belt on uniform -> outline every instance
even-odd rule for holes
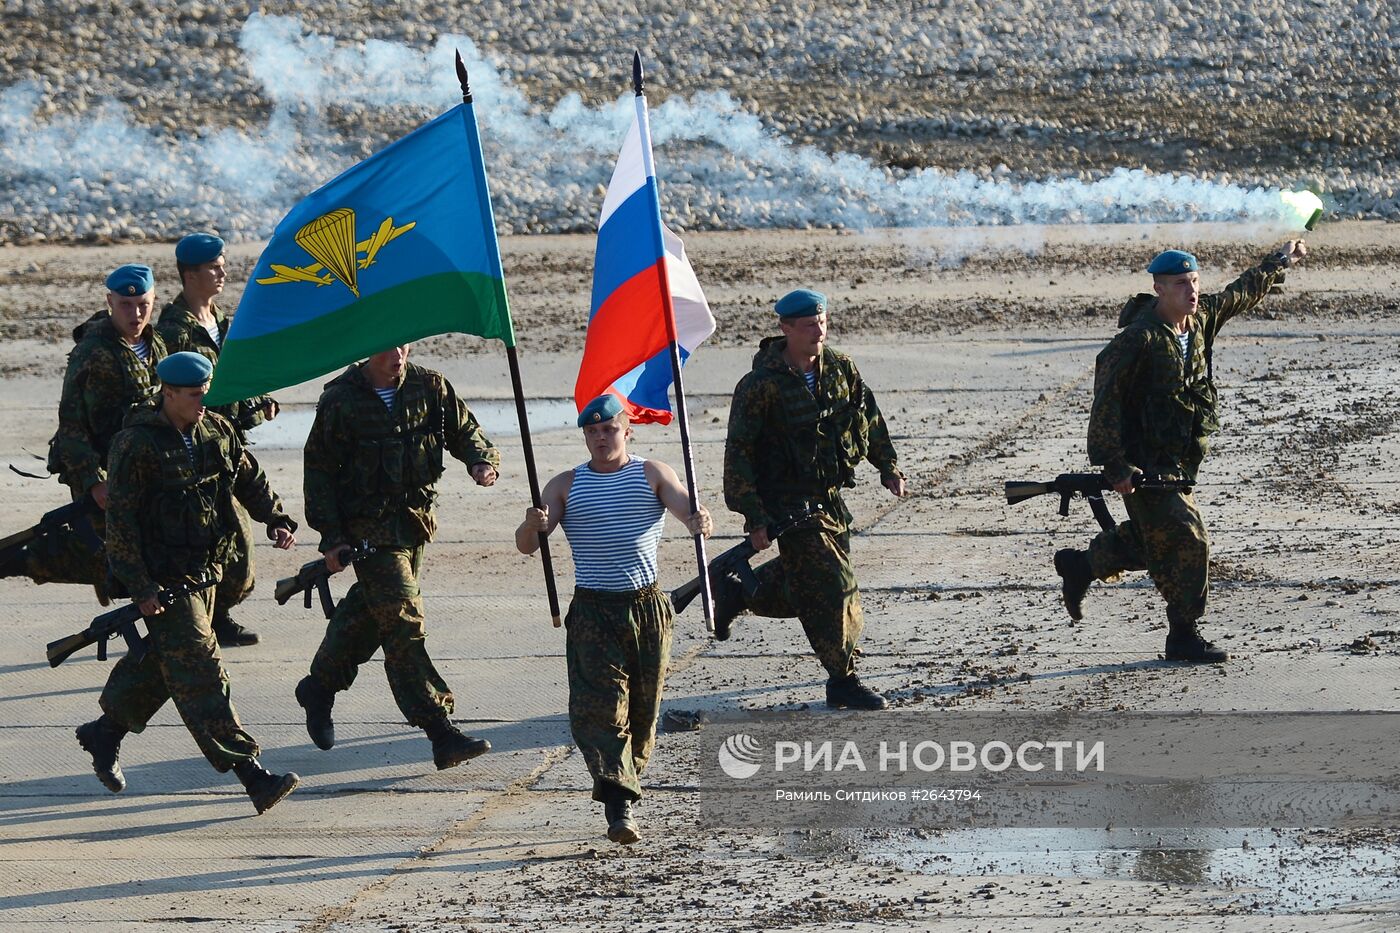
[[[663,595],[658,583],[654,582],[636,590],[618,591],[602,590],[575,586],[574,599],[580,602],[609,605],[616,605],[629,603],[641,598],[659,597]]]

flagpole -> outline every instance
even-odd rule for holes
[[[656,185],[640,51],[634,50],[633,77],[636,110],[646,175],[653,180],[653,198],[655,210],[655,222],[652,226],[656,250],[661,259],[657,266],[666,327],[676,403],[676,413],[679,426],[691,514],[699,512],[699,501],[685,399],[674,311],[665,256],[665,244],[662,236],[658,189]],[[715,631],[711,588],[708,573],[704,534],[695,534],[694,540],[706,630],[713,635]]]
[[[542,508],[542,500],[512,326],[511,339],[507,342],[506,349],[527,476],[533,506],[537,509]],[[539,536],[539,545],[552,623],[556,628],[561,626],[561,611],[547,538],[542,532]],[[491,229],[486,239],[496,269],[500,269],[493,215],[483,165],[480,159],[473,158],[473,167],[480,198],[490,220]],[[455,61],[456,71],[461,86],[463,103],[470,108],[473,102],[466,68],[458,50]],[[476,134],[474,109],[467,124],[476,146],[476,153],[480,154],[480,144]],[[502,276],[502,294],[504,297],[504,280]]]

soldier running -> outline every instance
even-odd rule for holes
[[[213,367],[202,355],[184,351],[164,359],[156,369],[162,384],[159,409],[136,408],[111,444],[106,546],[114,579],[125,588],[146,618],[148,651],[137,660],[129,653],[114,665],[100,699],[101,717],[76,729],[79,744],[91,754],[98,779],[114,793],[127,786],[118,759],[120,742],[128,732],[140,733],[165,702],[171,698],[206,759],[220,772],[235,771],[259,814],[274,806],[298,785],[298,775],[269,773],[258,761],[259,745],[241,726],[231,698],[230,685],[210,623],[212,593],[206,587],[163,607],[158,595],[162,589],[218,577],[232,545],[235,524],[233,499],[238,498],[281,550],[293,547],[296,522],[287,516],[259,466],[228,421],[202,406]]]
[[[571,732],[593,778],[593,800],[603,803],[609,840],[631,845],[641,838],[631,805],[641,798],[640,777],[652,753],[672,635],[672,605],[657,583],[657,550],[668,509],[693,534],[710,535],[712,521],[706,508],[690,514],[689,494],[669,465],[628,454],[627,442],[633,434],[619,398],[610,394],[590,401],[577,418],[590,454],[589,461],[550,480],[542,494],[542,509],[529,508],[516,532],[516,546],[523,555],[538,551],[540,537],[562,524],[574,558],[576,590],[565,620]]]
[[[436,532],[436,483],[443,473],[445,452],[465,463],[478,486],[494,485],[501,457],[443,374],[408,363],[409,346],[399,346],[376,354],[326,384],[305,448],[304,482],[307,522],[321,533],[320,549],[332,574],[344,569],[340,556],[349,545],[367,542],[376,552],[354,564],[357,579],[335,611],[308,673],[296,687],[296,700],[305,709],[308,734],[319,749],[331,749],[335,740],[332,710],[335,693],[351,688],[359,668],[383,647],[385,673],[397,704],[409,724],[426,731],[438,770],[453,767],[490,750],[490,742],[461,734],[450,722],[455,697],[427,654],[425,621],[419,584],[424,548]]]
[[[0,577],[26,576],[38,583],[83,583],[93,585],[106,606],[107,562],[103,550],[93,546],[103,538],[109,497],[107,465],[109,448],[127,413],[135,406],[153,406],[158,393],[156,367],[168,355],[164,341],[149,325],[156,300],[154,275],[145,265],[122,265],[107,276],[106,308],[74,329],[75,346],[69,355],[59,407],[59,425],[49,447],[48,469],[69,487],[74,501],[90,494],[101,511],[91,518],[93,537],[70,530],[37,538],[0,569]]]
[[[1133,489],[1134,475],[1145,474],[1194,483],[1211,434],[1218,430],[1217,391],[1213,379],[1213,345],[1222,325],[1259,304],[1290,267],[1307,255],[1303,241],[1289,241],[1218,294],[1200,295],[1198,260],[1190,253],[1171,249],[1156,256],[1146,270],[1153,276],[1155,294],[1140,294],[1130,299],[1119,314],[1120,331],[1097,357],[1094,398],[1088,430],[1088,455],[1124,500],[1129,519],[1097,535],[1086,550],[1064,549],[1056,552],[1053,563],[1062,580],[1063,599],[1071,619],[1082,619],[1082,601],[1093,580],[1115,581],[1124,571],[1147,570],[1167,604],[1166,660],[1217,663],[1228,660],[1227,652],[1201,637],[1197,624],[1205,614],[1209,585],[1209,546],[1206,530],[1190,489]]]
[[[828,319],[827,300],[821,293],[799,288],[775,303],[781,335],[763,339],[750,371],[738,384],[733,395],[725,454],[724,489],[727,507],[745,517],[745,527],[756,550],[770,547],[769,526],[813,506],[821,509],[812,519],[784,534],[778,541],[780,556],[757,569],[758,590],[746,599],[741,582],[732,575],[716,581],[716,639],[728,639],[733,618],[745,609],[770,618],[798,617],[817,656],[827,671],[826,703],[833,708],[880,710],[888,705],[884,698],[861,682],[855,673],[854,654],[864,624],[858,585],[850,559],[850,517],[840,490],[855,485],[855,470],[863,459],[879,470],[882,484],[897,498],[906,495],[906,481],[878,405],[851,358],[826,345]]]
[[[225,284],[224,240],[211,233],[197,233],[185,236],[176,244],[175,255],[182,288],[173,301],[163,307],[156,328],[170,352],[194,351],[216,363],[231,321],[215,303]],[[231,619],[230,611],[250,595],[254,587],[252,526],[245,510],[235,504],[238,521],[233,548],[214,596],[213,629],[221,647],[256,645],[260,636]],[[244,440],[250,428],[276,417],[279,405],[268,395],[213,408],[231,422]]]

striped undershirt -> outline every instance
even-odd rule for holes
[[[392,386],[385,388],[375,388],[374,391],[385,405],[387,410],[392,414],[397,392],[397,388]]]
[[[222,339],[217,321],[203,326],[206,331],[217,348],[221,348]]]
[[[805,372],[803,375],[807,388],[815,395],[816,377],[816,370],[815,369]]]
[[[1190,349],[1190,339],[1191,333],[1189,330],[1176,335],[1182,351],[1183,363],[1183,374],[1189,373]]]
[[[144,362],[150,363],[150,350],[148,342],[144,339],[140,339],[135,345],[128,344],[129,349],[133,352]]]
[[[193,464],[194,460],[194,448],[193,429],[188,432],[180,432],[185,445],[190,459]]]
[[[634,591],[655,583],[657,579],[657,551],[664,523],[665,508],[645,477],[645,459],[632,455],[623,469],[610,473],[595,473],[586,462],[575,468],[561,523],[571,548],[575,564],[575,582],[578,587],[614,592]]]

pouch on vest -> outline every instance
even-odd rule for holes
[[[395,437],[383,439],[379,442],[380,450],[381,465],[386,481],[386,488],[402,489],[404,485],[406,450],[406,446],[403,439]]]

